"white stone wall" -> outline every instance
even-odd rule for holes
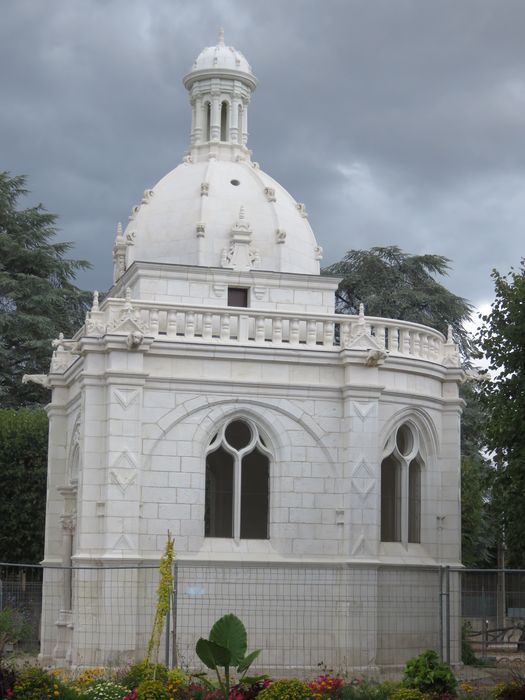
[[[169,530],[173,535],[178,556],[199,565],[254,564],[264,583],[267,567],[300,567],[359,566],[363,581],[334,599],[330,580],[312,620],[326,616],[327,631],[317,639],[334,664],[388,664],[402,662],[393,650],[401,645],[412,653],[420,643],[430,647],[436,631],[430,623],[436,592],[425,577],[425,567],[459,563],[459,418],[461,405],[457,393],[458,370],[415,357],[393,356],[376,365],[366,366],[367,350],[245,346],[214,343],[172,342],[165,337],[144,337],[135,349],[127,346],[128,328],[121,331],[80,339],[81,355],[64,374],[56,375],[50,418],[50,447],[45,562],[63,565],[68,559],[64,516],[76,510],[72,553],[75,566],[107,566],[158,561]],[[143,650],[153,609],[154,585],[132,572],[122,589],[100,572],[92,579],[73,579],[73,611],[65,611],[59,579],[45,587],[42,660],[60,659],[80,665],[105,663]],[[226,421],[245,416],[256,423],[271,453],[270,474],[269,540],[204,538],[205,452],[215,431]],[[418,433],[421,444],[421,543],[380,542],[380,479],[383,450],[390,436],[407,420]],[[279,655],[300,666],[309,663],[305,653],[316,634],[313,628],[288,637],[283,629],[280,641],[291,651]],[[207,628],[223,603],[234,611],[239,603],[234,585],[201,616]],[[419,567],[407,587],[401,573],[393,583],[376,568],[385,564]],[[401,624],[412,604],[403,593],[415,586],[425,589],[416,623]],[[276,605],[270,601],[267,608],[246,615],[255,636],[263,634],[265,617]],[[71,483],[73,454],[78,447],[78,477]],[[400,590],[395,603],[388,597],[393,590]]]

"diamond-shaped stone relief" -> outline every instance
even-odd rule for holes
[[[356,540],[352,549],[352,556],[357,556],[367,554],[366,541],[363,530],[362,530]]]
[[[130,550],[134,549],[133,543],[128,535],[122,534],[118,538],[113,547],[114,550]]]
[[[126,492],[127,488],[135,482],[138,474],[137,470],[125,469],[110,469],[110,482],[118,486],[123,494]]]
[[[371,469],[364,459],[361,459],[354,469],[353,472],[351,481],[353,490],[357,493],[362,503],[366,501],[372,490],[374,485],[374,481],[373,474]]]
[[[352,415],[360,418],[364,423],[368,418],[375,417],[376,411],[374,410],[377,406],[377,402],[361,403],[363,402],[352,401]]]
[[[138,400],[139,395],[139,391],[134,389],[133,390],[125,389],[114,389],[113,394],[114,397],[125,411],[133,404]]]
[[[138,466],[136,460],[133,456],[128,450],[124,450],[115,461],[111,467],[113,469],[123,470],[130,469],[134,469],[136,470]]]

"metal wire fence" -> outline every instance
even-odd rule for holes
[[[168,664],[196,668],[200,666],[194,650],[197,638],[208,635],[213,622],[225,613],[234,612],[246,624],[250,649],[263,649],[256,669],[278,674],[307,672],[320,664],[336,670],[372,673],[379,668],[398,666],[427,648],[435,649],[444,659],[455,663],[461,661],[461,631],[480,657],[502,652],[520,655],[525,649],[525,571],[489,571],[450,569],[442,567],[272,565],[228,563],[204,564],[179,560],[174,569],[175,589],[158,660]],[[82,666],[103,665],[120,666],[144,656],[155,612],[158,566],[37,567],[0,564],[0,611],[21,610],[29,622],[30,634],[15,648],[39,654],[45,664]]]

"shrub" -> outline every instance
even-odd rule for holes
[[[120,680],[120,683],[124,686],[131,689],[138,687],[141,682],[148,680],[157,680],[167,684],[168,676],[168,672],[166,666],[159,664],[154,664],[147,661],[141,661],[130,666],[130,667]]]
[[[467,622],[463,622],[461,630],[461,660],[463,664],[468,665],[477,665],[478,660],[473,650],[472,644],[469,640],[468,636],[471,629],[471,625]]]
[[[165,683],[159,680],[143,680],[138,686],[136,692],[136,700],[169,700],[169,695]]]
[[[503,684],[498,687],[496,694],[497,700],[525,700],[525,683],[521,680],[515,680],[512,682]]]
[[[400,683],[392,681],[387,681],[380,683],[369,680],[356,680],[343,686],[340,691],[340,696],[341,700],[385,700],[389,699],[393,692],[400,687]]]
[[[124,696],[129,692],[125,687],[112,681],[103,680],[97,679],[83,693],[83,698],[90,700],[123,700]]]
[[[421,692],[418,688],[414,688],[400,687],[393,692],[389,697],[389,700],[425,700],[428,696]]]
[[[22,612],[18,610],[7,607],[0,611],[0,661],[2,658],[7,644],[15,644],[28,636],[29,628],[27,621],[26,615]]]
[[[0,660],[0,698],[4,698],[7,697],[7,691],[12,689],[15,683],[16,679],[16,674],[14,668],[9,665],[3,664]]]
[[[41,700],[48,697],[57,698],[60,694],[60,684],[57,678],[53,677],[51,674],[39,667],[26,667],[19,672],[13,689],[16,700]]]
[[[330,697],[344,685],[344,680],[339,677],[334,677],[327,674],[323,674],[307,684],[309,688],[313,691],[316,696],[324,697]]]
[[[282,679],[272,683],[258,694],[258,700],[307,700],[314,697],[313,692],[303,683],[295,679]]]
[[[457,682],[449,666],[439,660],[437,653],[432,650],[427,650],[418,656],[408,660],[405,667],[403,681],[403,685],[409,688],[415,688],[426,694],[435,695],[456,695]]]

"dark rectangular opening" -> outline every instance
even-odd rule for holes
[[[246,288],[228,287],[228,306],[237,307],[248,307],[248,289]]]

